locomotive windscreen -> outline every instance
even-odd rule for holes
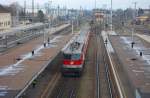
[[[79,54],[62,54],[64,55],[64,59],[73,60],[79,60],[81,55]]]
[[[73,54],[71,58],[73,60],[79,60],[80,58],[80,54]]]

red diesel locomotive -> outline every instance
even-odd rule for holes
[[[84,33],[80,33],[79,35],[74,36],[66,46],[62,49],[63,57],[63,62],[61,70],[63,75],[78,75],[80,76],[83,69],[83,68],[85,57],[86,52],[88,44],[89,36],[89,32],[85,33],[84,31]]]

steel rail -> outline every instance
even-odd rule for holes
[[[115,69],[114,64],[112,60],[111,55],[109,53],[109,48],[108,50],[107,45],[105,45],[106,49],[106,54],[107,52],[109,63],[110,61],[110,66],[112,70],[112,73],[114,77],[115,83],[116,83],[119,95],[119,98],[126,98],[128,97],[125,97],[124,92],[123,94],[124,91],[122,86],[121,85],[120,79]],[[105,39],[104,38],[103,36],[103,43]]]
[[[98,36],[99,36],[101,45],[100,46],[102,50],[103,56],[102,54],[103,58],[103,59],[105,70],[107,81],[109,92],[110,98],[113,98],[112,88],[112,84],[110,79],[109,70],[107,62],[106,54],[107,56],[107,54],[105,50],[105,46],[104,43],[101,42],[103,42],[102,37],[99,33]]]

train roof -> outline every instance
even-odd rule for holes
[[[84,44],[86,41],[87,37],[87,33],[83,32],[79,32],[81,33],[76,35],[68,42],[68,44],[62,49],[63,53],[68,54],[75,54],[83,52],[82,51],[82,47],[83,49]]]

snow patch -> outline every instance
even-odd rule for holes
[[[9,92],[5,91],[0,91],[0,96],[7,96],[5,95]]]
[[[109,34],[112,35],[116,35],[118,34],[114,31],[110,31]]]
[[[133,48],[131,48],[131,42],[132,42],[131,38],[123,37],[121,37],[121,38],[125,44],[127,44],[128,49],[133,49],[131,50],[135,51],[135,52],[138,56],[140,52],[141,52],[145,54],[142,55],[144,56],[140,57],[150,65],[150,55],[147,55],[143,52],[147,51],[149,49],[145,47],[142,45],[142,42],[141,44],[139,40],[138,43],[135,44]],[[136,42],[137,42],[137,41],[136,40]]]
[[[0,96],[2,97],[6,96],[7,93],[9,93],[6,91],[11,89],[7,87],[9,86],[0,86]]]
[[[21,63],[26,60],[32,58],[37,55],[42,54],[40,52],[43,48],[44,50],[44,45],[39,45],[41,46],[36,47],[36,49],[34,49],[34,54],[36,55],[32,55],[32,53],[28,53],[24,55],[21,56],[19,61],[17,61],[17,63],[11,65],[0,69],[0,76],[12,75],[16,75],[18,73],[22,70],[24,69],[24,67]],[[50,41],[51,42],[57,42],[59,38],[63,37],[61,36],[57,36]],[[55,45],[51,45],[53,46],[49,46],[49,48],[56,46],[55,47],[57,46]]]
[[[114,53],[114,50],[110,42],[110,40],[109,40],[107,35],[105,31],[102,31],[102,35],[104,42],[107,38],[107,48],[110,53]]]
[[[59,41],[59,38],[63,37],[61,36],[58,36],[54,37],[51,41],[50,39],[50,43],[54,43]]]

